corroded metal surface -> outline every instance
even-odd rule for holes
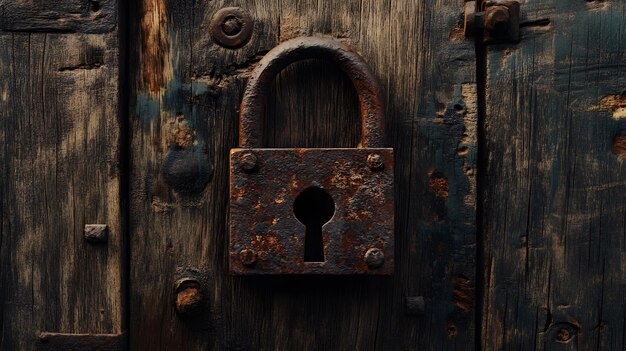
[[[236,274],[392,274],[394,265],[393,227],[394,223],[393,148],[362,149],[235,149],[231,150],[230,245],[230,272]],[[322,233],[325,262],[304,262],[305,227],[294,215],[294,201],[301,192],[310,187],[323,188],[333,199],[335,206],[334,216],[322,227]],[[252,152],[257,158],[257,167],[251,172],[246,170],[244,156]],[[383,167],[372,169],[368,161],[375,153]]]
[[[229,48],[238,48],[246,44],[251,38],[254,26],[254,22],[250,14],[241,8],[237,7],[229,7],[218,10],[212,17],[209,27],[210,34],[217,44]]]
[[[497,1],[488,1],[481,4],[481,12],[475,12],[476,6],[476,1],[469,1],[465,3],[464,12],[465,12],[464,27],[464,33],[467,38],[478,35],[485,44],[516,42],[520,41],[520,3],[516,0],[499,0]]]
[[[286,41],[273,49],[261,60],[249,79],[241,105],[240,122],[240,147],[260,147],[259,143],[261,131],[260,125],[271,83],[279,72],[293,62],[306,59],[320,59],[330,61],[337,64],[347,75],[355,86],[359,98],[362,120],[362,134],[361,143],[363,147],[383,147],[383,132],[382,101],[380,95],[380,90],[376,78],[365,61],[356,53],[343,43],[328,38],[310,37],[304,37]]]
[[[242,100],[240,116],[240,148],[231,150],[230,181],[230,272],[234,274],[392,274],[394,266],[393,229],[394,224],[393,149],[383,147],[382,104],[377,80],[363,59],[341,42],[326,38],[305,37],[289,40],[274,48],[262,59],[250,78]],[[275,77],[283,68],[296,61],[313,58],[328,60],[339,65],[352,81],[359,97],[362,123],[361,142],[358,149],[259,149],[260,123],[268,93]],[[329,215],[314,230],[300,222],[294,212],[296,198],[312,187],[322,189],[326,199],[329,194],[333,203],[322,211]],[[322,209],[323,205],[308,203],[303,219]],[[315,241],[306,240],[309,229],[314,237]]]

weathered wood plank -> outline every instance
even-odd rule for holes
[[[1,209],[0,248],[0,350],[33,350],[40,342],[38,336],[43,332],[84,333],[120,333],[123,328],[123,251],[120,206],[120,124],[118,117],[118,39],[116,34],[99,35],[0,33],[0,162],[2,169],[0,184]],[[96,246],[83,239],[85,224],[107,224],[108,243]]]
[[[620,97],[626,89],[626,4],[622,1],[573,1],[541,0],[524,3],[522,7],[527,21],[549,19],[549,25],[522,27],[522,41],[516,45],[489,46],[487,60],[486,133],[488,156],[484,194],[485,296],[482,333],[485,350],[624,350],[626,330],[626,159],[612,144],[626,128]]]
[[[38,32],[69,32],[92,33],[107,33],[115,29],[117,25],[117,0],[54,0],[48,1],[26,0],[2,0],[0,4],[0,30],[5,31]]]
[[[401,349],[466,350],[474,346],[474,300],[476,105],[474,46],[461,38],[463,0],[417,2],[413,1],[185,1],[145,0],[134,8],[131,20],[138,44],[130,60],[139,64],[135,73],[135,95],[131,104],[132,163],[131,178],[131,348],[151,350],[172,349]],[[360,277],[230,277],[227,265],[228,151],[237,144],[237,110],[248,73],[265,53],[280,42],[301,35],[324,35],[342,39],[361,52],[381,81],[386,101],[387,144],[396,148],[396,271],[392,278]],[[357,98],[347,78],[334,67],[318,62],[305,62],[289,68],[276,80],[264,127],[265,147],[354,147],[359,141]],[[226,6],[243,6],[256,20],[252,40],[239,50],[225,49],[213,43],[207,27],[214,12]],[[199,320],[183,322],[174,313],[172,287],[183,276],[198,276],[209,305]],[[423,296],[427,306],[422,316],[406,315],[404,298]],[[192,165],[185,172],[175,174],[167,164]],[[167,180],[176,175],[181,183]]]

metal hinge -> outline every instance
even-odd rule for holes
[[[469,1],[465,3],[465,10],[464,33],[466,37],[475,37],[482,38],[483,43],[514,43],[520,41],[520,2],[511,0],[501,0],[497,1],[487,1],[482,4],[480,12],[476,12],[476,1]]]
[[[44,332],[39,335],[39,344],[37,349],[42,351],[53,350],[57,351],[61,350],[84,351],[121,351],[125,349],[126,339],[126,333],[116,334],[78,334],[56,333]]]

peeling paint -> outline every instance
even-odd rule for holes
[[[622,118],[626,118],[626,90],[620,94],[612,94],[602,97],[599,104],[595,106],[592,106],[591,111],[608,110],[612,112],[612,117],[617,120]]]

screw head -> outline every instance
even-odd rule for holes
[[[188,316],[195,315],[201,312],[204,298],[201,289],[200,284],[197,280],[190,278],[181,278],[175,284],[175,306],[177,313],[181,316]]]
[[[239,162],[241,167],[244,172],[248,173],[252,172],[257,168],[258,164],[258,159],[256,155],[252,153],[244,153],[240,158]]]
[[[375,171],[384,169],[384,163],[382,157],[378,154],[369,154],[367,158],[367,163],[370,169]]]
[[[503,30],[505,30],[508,25],[510,21],[510,15],[509,10],[506,6],[498,5],[494,5],[496,6],[491,6],[486,9],[485,23],[485,27],[487,31],[493,32]]]
[[[255,250],[249,249],[244,249],[239,252],[239,258],[243,265],[247,267],[253,267],[257,262],[257,254]]]
[[[384,256],[383,251],[377,248],[369,248],[366,253],[364,257],[365,261],[370,269],[380,268],[383,265],[384,261]]]

